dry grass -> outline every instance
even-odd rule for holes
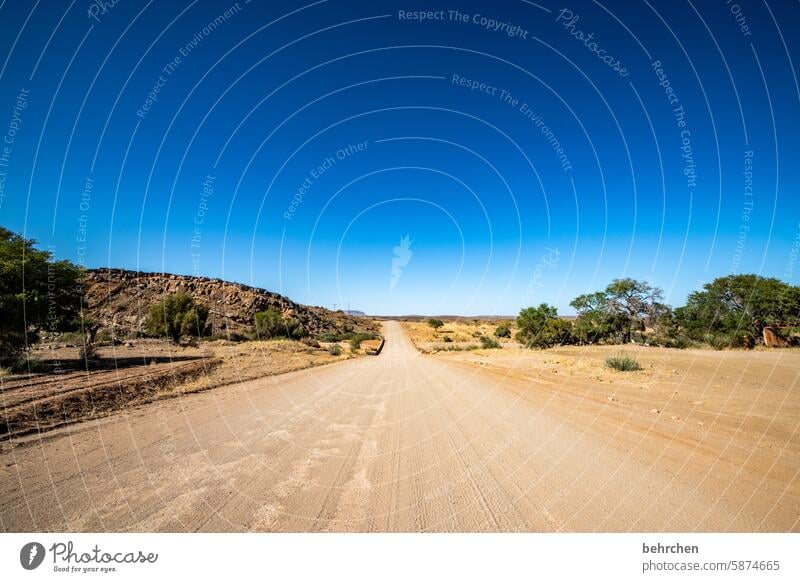
[[[607,367],[615,370],[624,372],[637,371],[642,369],[640,365],[636,359],[631,357],[623,353],[607,356],[605,362]]]
[[[403,322],[402,326],[406,334],[414,345],[423,352],[431,352],[439,350],[456,351],[474,348],[481,345],[480,337],[487,337],[499,342],[501,347],[508,347],[517,345],[513,338],[516,331],[516,326],[508,320],[444,320],[445,325],[437,331],[432,328],[425,322]],[[495,330],[500,323],[508,323],[511,329],[512,338],[500,338],[495,336]]]

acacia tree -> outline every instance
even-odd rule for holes
[[[659,288],[650,286],[647,282],[628,278],[614,280],[609,284],[604,292],[609,310],[626,318],[627,322],[623,336],[623,341],[630,343],[634,326],[643,331],[645,320],[655,315],[657,311],[663,310],[663,291]]]
[[[647,282],[628,278],[613,280],[604,290],[578,296],[569,304],[579,313],[572,330],[580,343],[593,343],[612,339],[626,343],[630,342],[634,329],[644,330],[645,324],[658,325],[671,309],[662,303],[663,293],[659,288],[650,286]]]
[[[428,320],[427,324],[435,330],[433,331],[438,331],[438,329],[444,326],[444,322],[441,320],[432,318]]]
[[[604,301],[602,306],[590,307],[581,300],[587,296],[581,296],[569,304],[579,313],[572,327],[572,332],[576,341],[581,344],[593,344],[612,339],[620,340],[627,325],[626,317],[610,312]],[[598,293],[590,295],[603,295],[600,291]]]
[[[54,261],[51,252],[36,249],[34,240],[24,238],[0,226],[0,363],[14,362],[25,345],[38,341],[41,330],[64,331],[73,329],[81,309],[82,287],[82,270],[69,261]]]

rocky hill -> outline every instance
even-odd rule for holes
[[[315,336],[325,333],[336,333],[374,331],[374,325],[369,319],[348,315],[340,311],[333,312],[324,308],[298,304],[283,296],[263,289],[216,279],[190,276],[154,273],[143,273],[119,269],[93,269],[86,272],[85,284],[87,305],[85,311],[88,317],[98,322],[103,330],[113,332],[115,337],[123,338],[133,333],[142,331],[150,306],[167,295],[179,292],[189,293],[198,302],[210,308],[208,321],[213,335],[244,334],[252,331],[254,314],[271,306],[278,309],[287,317],[293,317],[301,322],[310,335]]]

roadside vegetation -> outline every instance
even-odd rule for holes
[[[674,309],[663,303],[663,291],[645,282],[627,278],[614,280],[603,290],[578,296],[569,304],[577,311],[577,317],[571,321],[559,317],[555,308],[546,304],[522,309],[517,319],[517,342],[531,348],[547,348],[562,345],[637,344],[679,348],[707,345],[715,349],[736,348],[752,348],[760,344],[775,346],[798,345],[798,328],[800,324],[800,289],[773,278],[766,278],[755,275],[733,275],[716,279],[690,295],[685,306]]]
[[[646,282],[628,278],[614,280],[603,289],[577,296],[569,303],[577,314],[570,317],[561,316],[555,307],[545,303],[521,309],[515,320],[454,318],[444,321],[434,318],[405,324],[413,341],[421,351],[468,351],[518,345],[533,349],[546,349],[560,346],[631,345],[673,348],[750,349],[758,346],[787,347],[800,346],[800,288],[775,279],[745,274],[718,278],[689,295],[684,306],[673,308],[665,303],[662,290]]]
[[[308,335],[307,332],[300,321],[291,317],[286,317],[276,307],[270,307],[264,311],[255,313],[255,334],[258,339],[270,339],[277,338],[300,339]]]
[[[175,343],[179,343],[181,337],[197,337],[205,335],[208,310],[205,306],[197,304],[190,294],[184,293],[177,293],[165,297],[159,302],[151,306],[145,325],[146,332],[153,337],[167,337]]]

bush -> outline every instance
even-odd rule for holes
[[[449,343],[453,342],[453,340],[449,335],[448,337],[447,335],[443,337],[443,342],[445,343]]]
[[[636,359],[624,354],[619,354],[617,355],[609,356],[605,362],[607,367],[611,368],[618,371],[637,371],[642,369],[642,368]]]
[[[306,336],[307,332],[302,323],[298,319],[292,318],[287,318],[285,321],[286,337],[293,339],[300,339]]]
[[[329,354],[333,356],[339,356],[342,354],[342,350],[340,346],[338,344],[334,344],[329,347]]]
[[[148,334],[157,337],[169,337],[177,344],[182,336],[196,337],[204,335],[208,314],[208,310],[205,306],[195,303],[194,299],[188,293],[178,293],[168,296],[151,307],[145,325]]]
[[[426,323],[436,331],[440,328],[444,326],[444,322],[438,319],[431,318]]]
[[[534,347],[538,342],[537,338],[542,332],[547,321],[557,318],[557,312],[555,307],[543,303],[536,307],[530,307],[521,310],[517,319],[518,332],[517,333],[517,340],[521,343],[529,347]]]
[[[545,348],[572,343],[572,326],[570,322],[558,317],[556,308],[543,303],[539,307],[523,309],[517,319],[517,325],[519,329],[516,337],[519,342],[530,348]]]
[[[495,336],[501,338],[510,338],[512,334],[511,333],[511,329],[509,323],[502,323],[498,325],[494,333]]]
[[[283,337],[291,339],[299,339],[307,335],[307,333],[301,322],[294,318],[285,318],[280,310],[271,306],[264,311],[255,313],[255,320],[256,336],[260,339],[269,339]]]
[[[688,338],[681,336],[676,337],[655,335],[656,336],[649,337],[646,343],[650,346],[678,349],[686,349],[692,346],[692,342]]]
[[[257,337],[263,339],[268,339],[280,336],[285,333],[285,328],[283,324],[283,315],[277,308],[269,306],[265,311],[257,312],[254,317],[255,323],[255,329]]]
[[[483,335],[480,339],[482,349],[495,349],[501,347],[499,342],[491,338]]]
[[[332,342],[349,341],[357,337],[361,339],[361,341],[365,340],[378,339],[380,336],[376,333],[369,332],[359,333],[352,331],[348,331],[346,332],[338,333],[328,332],[318,335],[319,341]]]

